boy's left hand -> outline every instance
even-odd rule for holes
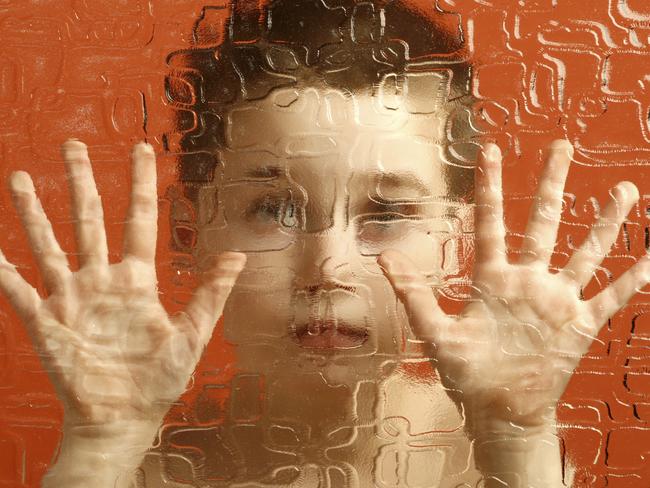
[[[556,406],[574,370],[597,336],[602,325],[625,304],[636,292],[650,281],[650,260],[646,255],[617,280],[590,300],[582,300],[579,295],[614,243],[627,214],[640,197],[633,183],[621,182],[610,191],[610,198],[584,244],[573,255],[562,271],[552,272],[549,268],[561,215],[564,185],[574,150],[567,141],[559,140],[549,145],[546,162],[528,224],[520,256],[515,263],[507,258],[501,178],[501,153],[496,145],[488,144],[481,154],[476,175],[476,259],[473,275],[473,297],[459,316],[449,316],[442,311],[426,278],[409,258],[396,251],[385,251],[378,260],[407,312],[410,324],[417,337],[431,343],[434,349],[433,355],[443,384],[465,417],[468,433],[474,438],[488,435],[533,435],[554,425]]]

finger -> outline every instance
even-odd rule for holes
[[[438,304],[430,285],[426,281],[425,277],[417,268],[412,261],[399,251],[393,250],[386,250],[378,258],[378,262],[398,298],[404,306],[409,319],[409,323],[414,333],[419,339],[438,344],[441,336],[440,331],[448,326],[451,320],[443,311]]]
[[[194,295],[184,310],[186,316],[198,334],[200,348],[204,347],[208,342],[218,319],[222,314],[227,299],[246,261],[246,255],[242,253],[228,252],[219,255],[211,269],[204,274],[202,285],[197,288]]]
[[[650,256],[646,255],[636,263],[613,283],[587,302],[590,308],[593,316],[596,323],[601,325],[627,304],[630,299],[639,291],[650,282]]]
[[[29,174],[23,171],[17,171],[11,174],[9,182],[13,203],[22,222],[41,273],[41,278],[48,293],[52,293],[61,288],[71,275],[67,258],[56,239],[51,225],[35,193],[35,189]]]
[[[72,213],[77,241],[78,258],[80,267],[88,265],[108,265],[108,256],[107,241],[105,232],[103,211],[101,199],[98,193],[86,145],[76,140],[68,140],[62,147],[62,155],[65,162],[66,172],[70,188],[72,207]]]
[[[578,287],[585,287],[591,279],[594,272],[608,253],[618,237],[620,228],[629,212],[639,200],[639,192],[635,185],[629,182],[621,182],[610,191],[610,199],[596,222],[591,229],[587,239],[573,255],[561,273],[576,283]]]
[[[478,161],[478,166],[475,177],[475,197],[476,207],[475,216],[476,252],[477,266],[482,263],[506,260],[505,229],[503,214],[502,165],[502,156],[499,147],[494,144],[487,144],[480,153]]]
[[[129,207],[125,226],[124,243],[124,257],[132,256],[145,262],[153,264],[155,259],[157,232],[158,207],[157,200],[157,182],[155,154],[150,144],[140,143],[134,147],[132,155],[132,187]]]
[[[546,150],[546,162],[531,209],[528,223],[525,234],[520,263],[525,264],[536,262],[548,266],[555,246],[562,208],[565,184],[573,154],[573,147],[567,140],[555,140]]]
[[[16,269],[14,265],[7,261],[3,253],[0,250],[0,289],[7,298],[20,317],[23,319],[26,325],[31,324],[31,319],[37,310],[41,300],[36,289],[26,282]]]

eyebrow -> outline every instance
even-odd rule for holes
[[[244,176],[247,178],[260,179],[276,179],[280,177],[284,172],[279,166],[260,166],[253,168],[249,169],[244,172]]]
[[[393,172],[366,171],[358,173],[365,181],[365,184],[376,183],[377,187],[380,185],[387,185],[393,187],[398,187],[411,189],[417,192],[418,196],[425,197],[430,195],[430,189],[426,184],[416,173],[410,172],[401,173]],[[268,166],[260,166],[246,170],[244,174],[245,178],[260,179],[276,179],[284,174],[284,170],[278,166],[266,165]]]
[[[426,184],[417,174],[410,172],[401,173],[391,172],[381,172],[374,171],[361,173],[367,182],[376,182],[376,187],[378,191],[381,185],[388,185],[392,187],[397,187],[406,188],[414,190],[418,193],[418,196],[425,197],[431,194],[430,188]]]

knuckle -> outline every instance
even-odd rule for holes
[[[234,284],[234,280],[222,277],[215,278],[209,279],[207,283],[209,287],[215,294],[220,295],[226,295],[230,293]]]
[[[131,201],[132,205],[139,207],[151,207],[156,205],[157,201],[155,193],[143,188],[138,189],[134,189],[131,195]]]

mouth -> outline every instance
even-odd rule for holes
[[[300,346],[304,348],[315,349],[350,349],[362,346],[368,339],[369,335],[365,328],[355,327],[343,321],[325,320],[320,320],[316,319],[304,324],[297,325],[293,331],[293,339]]]

